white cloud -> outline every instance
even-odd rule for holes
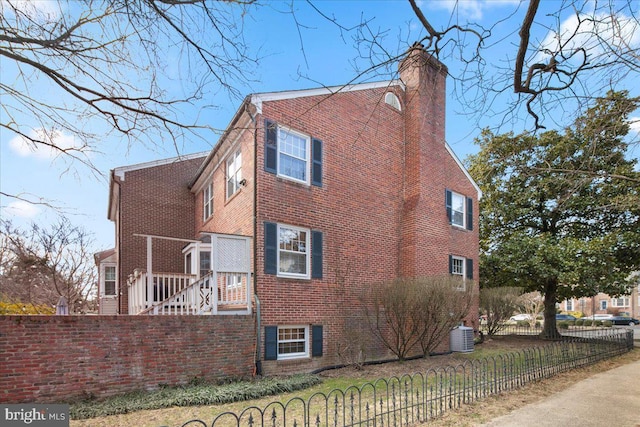
[[[630,117],[629,119],[629,123],[631,132],[634,132],[640,134],[640,116],[636,116],[634,117]]]
[[[9,141],[9,147],[21,157],[26,157],[33,156],[40,159],[52,159],[61,154],[61,150],[67,150],[72,149],[78,151],[82,151],[82,145],[76,141],[73,135],[66,134],[59,131],[46,131],[42,128],[29,131],[29,137],[35,140],[44,142],[42,143],[35,143],[22,136],[16,136]],[[59,149],[53,148],[52,146],[58,147]]]
[[[54,22],[60,18],[62,13],[61,6],[59,2],[52,0],[0,0],[0,11],[3,15],[15,18],[14,14],[14,10],[19,12],[27,16],[31,19],[42,24]]]
[[[580,48],[584,48],[591,57],[609,53],[607,49],[613,48],[621,52],[627,51],[629,47],[636,48],[640,45],[640,29],[637,21],[623,14],[612,14],[598,13],[591,15],[582,14],[578,16],[574,14],[563,21],[560,26],[559,32],[550,31],[538,48],[542,50],[547,49],[555,53],[563,43],[563,52],[568,53]],[[549,55],[539,52],[532,62],[546,62]]]
[[[520,0],[467,0],[463,1],[455,0],[441,0],[437,1],[421,1],[417,3],[421,8],[425,5],[434,9],[447,10],[445,11],[452,12],[455,10],[460,17],[468,20],[477,21],[482,19],[486,10],[506,6],[516,6],[520,4]]]
[[[40,213],[40,209],[35,205],[21,200],[20,200],[9,203],[7,206],[3,207],[3,216],[7,215],[24,218],[32,218]]]

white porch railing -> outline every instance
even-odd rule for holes
[[[129,314],[184,315],[228,314],[250,313],[251,307],[249,298],[252,294],[249,274],[235,273],[219,273],[215,275],[211,274],[197,281],[195,275],[172,273],[154,273],[150,290],[145,273],[138,270],[130,279],[129,286]],[[217,287],[213,284],[214,278],[217,278]],[[147,298],[150,294],[153,298]],[[217,292],[212,291],[217,288]]]
[[[177,294],[195,282],[196,276],[191,274],[175,273],[153,273],[151,282],[147,281],[147,273],[141,270],[137,270],[129,277],[128,284],[128,298],[129,314],[138,314],[160,303]]]

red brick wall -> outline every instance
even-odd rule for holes
[[[366,288],[395,277],[398,273],[399,223],[402,196],[403,130],[401,113],[384,103],[385,88],[347,92],[332,96],[316,96],[263,103],[262,117],[258,119],[257,147],[258,165],[257,247],[262,249],[264,240],[264,222],[269,221],[323,231],[323,279],[299,280],[278,278],[264,273],[264,251],[257,251],[257,292],[262,302],[262,325],[323,325],[324,357],[310,360],[267,362],[263,364],[266,373],[306,370],[344,362],[337,356],[340,346],[344,347],[344,330],[348,327],[355,336],[369,333],[363,319],[360,299],[366,297]],[[264,171],[264,117],[323,141],[323,187],[307,186],[286,180]],[[375,344],[367,348],[367,358],[388,357],[387,352]]]
[[[476,189],[446,148],[444,139],[445,119],[445,98],[446,68],[421,49],[413,49],[400,66],[401,76],[406,85],[405,105],[406,153],[406,165],[405,169],[406,189],[402,217],[402,228],[403,244],[401,250],[401,271],[403,276],[412,277],[448,274],[448,256],[453,255],[474,259],[474,284],[477,293],[479,289],[478,279],[479,275],[478,257],[479,251],[478,214],[479,208]],[[447,189],[473,199],[473,231],[450,225],[445,211],[445,193]],[[478,299],[476,297],[465,324],[478,328]]]
[[[194,187],[196,194],[196,220],[195,224],[196,232],[200,231],[253,236],[254,168],[253,132],[239,132],[235,131],[221,142],[221,146],[217,150],[216,155],[209,163]],[[242,176],[246,181],[245,185],[229,198],[227,198],[226,167],[226,162],[230,155],[237,152],[239,149],[241,153],[241,166]],[[202,189],[208,184],[213,180],[214,203],[213,214],[209,219],[203,222],[203,204]],[[248,124],[241,123],[238,128],[244,129]]]
[[[120,294],[120,313],[124,314],[128,312],[128,303],[127,278],[136,269],[146,269],[146,239],[132,234],[145,234],[190,239],[194,239],[194,197],[188,187],[203,159],[199,158],[127,171],[123,181],[117,180],[120,184],[120,214],[119,229],[120,241],[118,259]],[[153,239],[153,269],[157,272],[184,272],[184,263],[181,249],[186,243],[182,242]]]
[[[154,389],[162,385],[180,385],[195,379],[209,381],[232,377],[249,377],[254,371],[255,325],[253,316],[4,316],[0,316],[0,403],[58,403],[90,396],[103,397],[143,389]]]
[[[474,277],[478,278],[478,204],[474,201],[474,231],[460,230],[448,224],[445,205],[445,188],[477,199],[476,190],[447,150],[444,139],[445,99],[445,72],[438,62],[433,69],[429,66],[402,74],[407,83],[406,92],[397,86],[340,93],[334,96],[316,96],[264,102],[257,123],[257,248],[263,248],[265,220],[323,231],[323,278],[307,280],[284,279],[264,273],[264,251],[257,250],[256,290],[262,302],[262,325],[323,325],[324,357],[305,360],[264,362],[265,373],[290,372],[315,368],[344,362],[338,354],[344,346],[357,343],[344,342],[349,335],[356,337],[369,334],[362,309],[367,302],[369,288],[399,276],[409,277],[448,274],[448,258],[450,254],[474,259]],[[264,171],[264,122],[266,118],[323,141],[323,184],[321,188],[294,183]],[[389,357],[389,353],[375,342],[369,342],[366,359]],[[387,90],[393,90],[401,100],[403,111],[398,111],[383,102]],[[477,322],[477,301],[469,312],[468,325]]]

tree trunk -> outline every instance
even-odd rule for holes
[[[556,303],[557,285],[558,287],[557,279],[548,279],[544,286],[544,326],[541,335],[543,339],[555,340],[560,338],[560,335],[557,329],[556,322]]]

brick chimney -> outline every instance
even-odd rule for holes
[[[402,242],[400,250],[400,277],[414,277],[441,274],[448,272],[442,270],[447,264],[443,258],[442,249],[448,247],[449,238],[448,231],[449,227],[444,206],[444,186],[447,177],[445,167],[449,157],[445,145],[445,84],[448,68],[426,52],[422,44],[413,44],[403,61],[399,64],[400,78],[406,86],[404,103],[405,139],[404,199],[402,226]]]

